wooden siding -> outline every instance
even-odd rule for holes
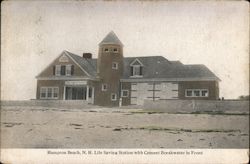
[[[218,82],[216,81],[193,81],[189,82],[179,82],[179,99],[191,99],[208,100],[215,100],[219,98],[219,89]],[[209,93],[208,97],[185,97],[185,90],[187,89],[208,89]]]
[[[53,70],[55,65],[73,65],[74,67],[74,71],[73,76],[81,76],[85,77],[85,76],[87,77],[86,73],[69,57],[67,56],[69,60],[67,61],[69,62],[60,62],[59,60],[61,56],[63,56],[63,54],[61,55],[52,63],[46,68],[45,67],[45,71],[44,69],[39,76],[40,77],[51,77],[56,75],[53,75]]]
[[[129,92],[127,97],[122,97],[122,106],[132,105],[131,104],[131,98],[130,100],[131,94],[131,83],[127,82],[125,83],[121,83],[121,90],[128,90],[128,92]]]

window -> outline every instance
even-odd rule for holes
[[[65,76],[63,75],[69,76],[73,75],[74,70],[74,66],[72,65],[55,65],[57,66],[53,67],[53,74],[55,74],[57,76]]]
[[[60,65],[56,65],[55,70],[55,74],[56,76],[60,76],[61,74],[61,66]]]
[[[46,88],[42,87],[40,90],[40,98],[42,98],[42,99],[47,97],[46,92]]]
[[[142,76],[142,66],[136,65],[137,66],[132,66],[131,69],[131,76]]]
[[[65,75],[66,71],[66,67],[67,66],[63,65],[61,67],[61,75]]]
[[[113,52],[118,52],[118,50],[119,49],[115,48],[114,47]]]
[[[188,97],[192,96],[192,90],[187,90],[186,93],[187,98]]]
[[[47,88],[47,98],[52,98],[52,88]]]
[[[208,89],[187,89],[185,92],[185,97],[208,97],[209,95]]]
[[[109,52],[109,49],[108,48],[104,48],[104,52]]]
[[[137,59],[135,59],[130,65],[130,76],[138,77],[142,77],[143,73],[142,69],[143,71],[143,64]]]
[[[116,101],[117,99],[117,95],[114,93],[111,94],[111,99],[112,101]]]
[[[57,87],[41,87],[40,90],[40,98],[43,99],[58,99],[59,93],[59,88]]]
[[[199,97],[200,95],[200,90],[194,90],[193,92],[195,97]]]
[[[54,98],[58,98],[59,92],[59,88],[55,87],[54,89],[53,87],[53,96]]]
[[[71,71],[72,65],[66,65],[66,76],[70,76],[72,72]]]
[[[107,84],[102,84],[102,91],[107,91]]]
[[[112,69],[118,69],[118,63],[117,62],[113,62],[112,65]]]
[[[127,90],[122,90],[121,97],[128,97],[128,95],[129,91]]]
[[[202,90],[201,92],[201,96],[204,97],[208,97],[208,90]]]

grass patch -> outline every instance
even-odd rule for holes
[[[132,111],[129,113],[134,114],[155,114],[164,113],[166,112],[154,111],[145,111],[141,110],[139,111]]]
[[[241,113],[229,113],[222,111],[202,111],[186,112],[163,112],[159,110],[155,109],[156,110],[149,110],[151,111],[144,110],[136,111],[132,111],[128,114],[125,115],[138,114],[159,114],[163,113],[168,114],[201,114],[216,115],[233,115],[237,116],[248,115],[250,114],[245,112]]]
[[[250,115],[247,113],[228,113],[221,111],[194,111],[196,112],[191,112],[191,114],[203,114],[218,115]]]
[[[70,126],[82,126],[82,124],[80,124],[70,123]]]
[[[225,133],[236,132],[240,132],[240,130],[236,130],[228,129],[229,130],[221,129],[192,129],[176,128],[167,128],[155,126],[148,126],[144,127],[139,127],[135,128],[131,127],[130,128],[126,127],[126,128],[113,129],[113,131],[130,130],[141,130],[158,131],[163,131],[168,132],[174,134],[179,134],[181,132],[199,133]]]
[[[244,113],[246,112],[240,113],[228,113],[221,111],[196,111],[194,112],[189,112],[191,113],[185,112],[181,112],[171,113],[174,114],[201,114],[216,115],[235,115],[238,116],[236,115],[240,116],[245,115],[249,115],[249,113]]]

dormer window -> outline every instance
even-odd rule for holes
[[[143,71],[142,73],[143,68],[143,64],[137,59],[135,59],[130,65],[131,72],[130,75],[132,77],[142,77],[143,75]]]
[[[137,66],[132,66],[131,69],[131,75],[134,76],[142,76],[142,66],[136,65]]]

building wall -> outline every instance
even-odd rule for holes
[[[191,99],[208,100],[215,100],[219,98],[219,89],[218,82],[216,81],[188,81],[184,82],[179,82],[179,93],[178,95],[179,99]],[[185,90],[188,89],[207,89],[209,90],[209,94],[208,97],[185,97]]]
[[[37,90],[36,99],[40,99],[40,87],[59,87],[59,95],[58,99],[61,100],[63,99],[64,86],[65,82],[64,80],[37,80]]]
[[[63,100],[64,96],[64,91],[65,81],[71,81],[69,80],[37,80],[37,90],[36,99],[40,99],[40,88],[43,87],[58,87],[59,89],[59,93],[58,100]],[[87,85],[95,87],[95,82],[91,81],[87,81]],[[96,88],[94,88],[94,91],[96,91]],[[94,96],[96,95],[94,92]],[[77,80],[72,80],[75,81]]]

